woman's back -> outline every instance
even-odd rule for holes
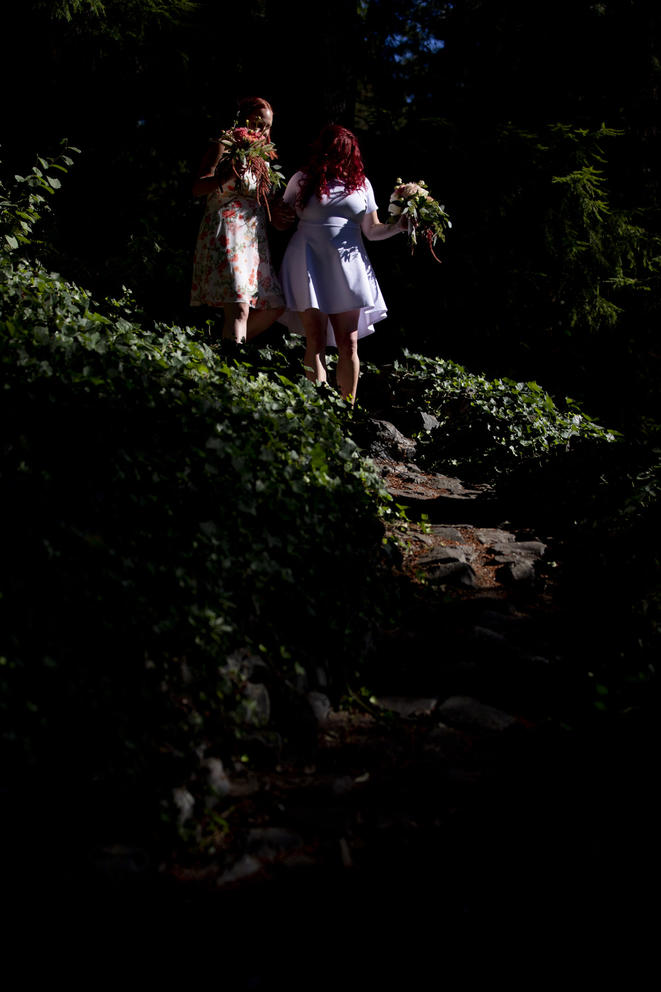
[[[320,201],[314,194],[304,207],[296,206],[298,217],[305,222],[324,224],[338,220],[351,221],[359,225],[366,213],[376,208],[371,183],[366,179],[363,187],[347,195],[342,184],[332,185],[328,195],[324,195]],[[287,203],[295,206],[300,180],[304,173],[298,172],[290,181],[284,198]]]

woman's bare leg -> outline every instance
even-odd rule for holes
[[[312,382],[327,382],[327,374],[325,358],[328,316],[319,310],[310,308],[300,314],[306,337],[306,349],[304,359],[305,374]]]
[[[272,325],[284,312],[285,308],[283,307],[260,310],[251,309],[248,303],[235,302],[224,305],[225,321],[222,337],[237,342],[242,342],[252,339]]]
[[[225,320],[221,337],[238,343],[245,342],[247,335],[247,327],[250,310],[249,304],[239,302],[229,303],[224,305]]]
[[[360,310],[353,310],[341,313],[328,315],[335,335],[338,352],[338,360],[336,374],[337,384],[343,398],[350,399],[353,406],[356,395],[360,369],[358,354],[358,323]]]
[[[247,340],[251,340],[261,333],[268,329],[285,311],[285,307],[278,307],[259,310],[251,309],[249,315],[247,322]]]

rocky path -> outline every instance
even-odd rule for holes
[[[172,947],[213,955],[225,987],[233,989],[427,988],[458,965],[473,972],[485,937],[505,931],[505,941],[537,939],[562,923],[564,930],[619,918],[623,904],[635,913],[636,881],[648,868],[645,788],[650,765],[640,760],[641,749],[590,728],[567,725],[567,703],[585,692],[585,657],[577,657],[576,610],[563,599],[553,536],[531,530],[531,520],[511,519],[488,485],[469,485],[450,475],[424,473],[415,462],[415,444],[386,422],[373,421],[370,451],[394,500],[407,508],[409,524],[401,529],[398,620],[380,632],[364,685],[335,710],[324,693],[309,693],[307,725],[279,765],[236,765],[218,784],[223,797],[192,842],[190,855],[155,856],[142,842],[113,844],[93,850],[75,886],[89,928],[113,934],[120,920],[123,931],[142,935],[145,921],[172,939]],[[468,940],[469,950],[459,953],[457,939]]]
[[[594,741],[577,740],[557,719],[567,693],[577,693],[571,650],[573,620],[556,602],[552,539],[526,528],[526,521],[510,521],[488,486],[467,486],[458,478],[422,472],[415,463],[415,446],[390,424],[375,421],[372,454],[394,499],[407,507],[410,523],[402,533],[401,620],[380,635],[371,670],[364,676],[371,692],[357,690],[347,706],[334,711],[323,693],[309,694],[310,726],[295,755],[264,771],[234,768],[225,784],[226,795],[196,842],[203,856],[150,865],[142,850],[115,846],[94,853],[94,875],[137,893],[152,891],[157,878],[158,904],[167,919],[217,925],[236,948],[250,946],[234,976],[235,988],[271,988],[276,975],[291,982],[289,950],[314,963],[316,981],[294,987],[336,987],[343,958],[319,964],[319,941],[331,933],[334,947],[349,946],[368,924],[379,931],[380,953],[363,961],[369,988],[378,971],[393,978],[396,961],[417,971],[412,987],[423,987],[427,979],[429,942],[515,919],[519,927],[554,914],[562,902],[564,917],[605,907],[626,883],[602,869],[614,838],[604,777],[612,773]],[[422,957],[388,954],[389,940],[421,948]]]

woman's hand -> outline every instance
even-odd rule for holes
[[[276,229],[282,231],[287,230],[293,224],[296,219],[296,213],[293,208],[280,199],[270,205],[271,222]]]

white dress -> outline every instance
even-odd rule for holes
[[[280,278],[287,309],[279,321],[297,333],[304,333],[300,312],[312,307],[329,315],[360,308],[358,331],[359,339],[374,332],[374,324],[387,316],[387,308],[364,246],[360,225],[365,215],[377,209],[371,184],[367,179],[359,190],[347,195],[342,185],[335,186],[320,200],[314,195],[302,210],[295,203],[303,173],[298,171],[288,183],[284,196],[284,202],[296,207],[298,226],[286,249],[281,268]],[[329,320],[327,332],[327,345],[336,346],[335,337]]]

